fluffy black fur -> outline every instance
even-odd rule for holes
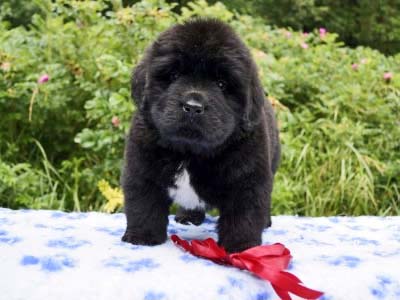
[[[263,228],[270,225],[270,206],[274,174],[279,163],[280,147],[277,128],[273,110],[265,95],[257,74],[257,69],[246,46],[227,24],[213,19],[196,19],[173,27],[162,33],[147,50],[143,58],[134,70],[132,81],[132,96],[138,108],[133,120],[125,151],[125,164],[122,178],[127,222],[127,228],[122,240],[133,244],[156,245],[166,241],[169,208],[171,201],[167,191],[174,183],[175,176],[183,167],[189,172],[191,184],[199,196],[208,204],[219,209],[220,215],[218,223],[219,243],[231,252],[240,251],[261,243],[261,235]],[[204,219],[204,212],[180,210],[177,221],[199,223]],[[196,105],[186,107],[188,102]]]

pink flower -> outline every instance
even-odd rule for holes
[[[4,62],[0,65],[0,69],[1,69],[6,72],[10,70],[11,68],[11,64],[8,62]]]
[[[120,123],[120,121],[118,117],[117,116],[113,116],[111,122],[112,123],[114,127],[119,127]]]
[[[389,81],[393,78],[393,74],[390,72],[385,72],[383,76],[383,79],[387,81]]]
[[[360,66],[356,63],[353,63],[351,66],[354,71],[357,71],[359,67]]]
[[[292,33],[289,31],[285,31],[285,35],[288,39],[289,38],[292,36]]]
[[[303,36],[306,37],[308,37],[309,33],[307,32],[303,32]]]
[[[321,28],[320,27],[319,32],[321,38],[324,38],[327,33],[327,30],[325,28]]]
[[[302,42],[300,46],[304,49],[308,49],[309,47],[307,43],[303,42]]]
[[[46,74],[42,75],[38,80],[38,83],[41,84],[42,84],[48,81],[49,80],[49,76]]]

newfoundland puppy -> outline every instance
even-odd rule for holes
[[[215,206],[220,212],[218,223],[219,244],[229,252],[237,252],[260,244],[263,229],[271,225],[270,206],[274,175],[279,163],[280,151],[278,132],[273,110],[266,98],[257,73],[257,69],[248,49],[229,26],[215,19],[193,19],[182,24],[176,25],[162,33],[148,49],[134,71],[132,81],[132,96],[138,109],[133,119],[125,150],[125,163],[122,178],[127,226],[122,241],[144,245],[156,245],[166,242],[169,207],[172,201],[178,202],[180,208],[176,216],[177,222],[199,224],[203,221],[206,208]]]

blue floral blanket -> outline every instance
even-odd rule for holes
[[[269,284],[245,271],[219,265],[183,252],[170,241],[160,246],[151,247],[131,245],[120,241],[126,223],[124,214],[83,213],[65,213],[57,211],[11,210],[0,208],[0,299],[8,300],[79,299],[110,300],[206,299],[244,299],[265,300],[278,298]],[[272,219],[274,225],[263,233],[263,242],[269,244],[280,242],[290,249],[293,256],[290,271],[301,279],[308,287],[324,291],[325,295],[321,299],[355,300],[382,299],[400,299],[400,217],[333,217],[311,218],[287,216],[277,216]],[[198,227],[174,223],[174,219],[171,215],[168,230],[169,235],[175,234],[185,239],[217,238],[215,229],[216,217],[207,217],[205,223]]]

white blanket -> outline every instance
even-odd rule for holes
[[[78,299],[133,300],[139,299],[148,300],[184,299],[192,300],[252,299],[257,300],[278,299],[270,284],[245,271],[220,265],[185,253],[170,241],[162,245],[151,247],[131,245],[120,241],[126,223],[124,214],[83,213],[65,213],[56,211],[12,210],[0,208],[0,300]],[[298,276],[306,286],[326,292],[320,299],[357,300],[380,299],[400,300],[400,217],[344,217],[312,218],[285,216],[277,216],[272,219],[274,225],[263,233],[263,242],[269,244],[280,242],[292,251],[293,258],[289,271]],[[175,234],[185,239],[204,239],[208,237],[217,238],[215,227],[216,218],[207,217],[205,223],[198,227],[176,224],[171,215],[168,230],[169,235]]]

